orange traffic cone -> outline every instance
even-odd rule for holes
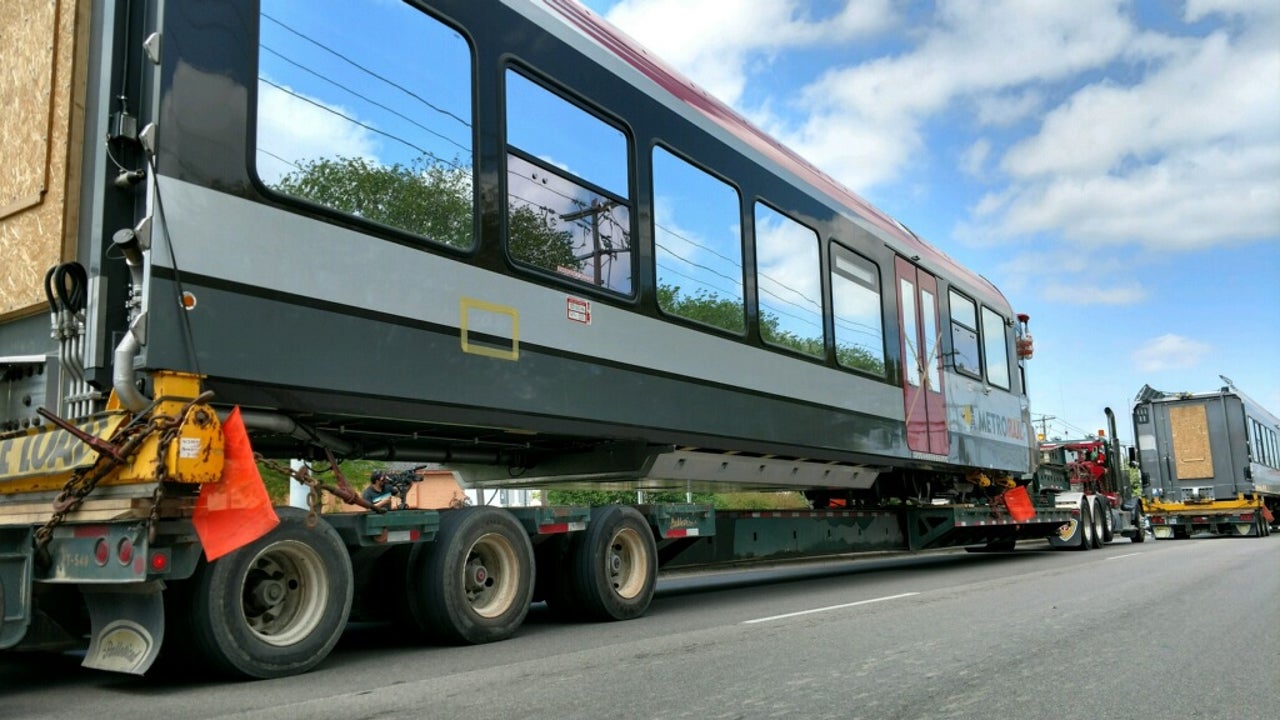
[[[232,411],[223,425],[225,442],[223,475],[219,481],[203,485],[194,510],[192,521],[203,546],[207,560],[212,561],[260,538],[276,526],[279,522],[258,470],[238,406]]]

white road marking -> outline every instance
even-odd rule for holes
[[[807,610],[783,614],[744,621],[741,624],[753,624],[805,615],[863,605],[918,595],[918,592],[911,592],[896,595],[864,600],[850,603]]]
[[[1134,552],[1132,553],[1124,554],[1116,556],[1107,557],[1106,560],[1112,560],[1117,559],[1137,556],[1142,553]]]

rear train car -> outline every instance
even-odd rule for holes
[[[1256,537],[1268,535],[1280,509],[1280,419],[1230,384],[1217,391],[1200,393],[1164,393],[1144,385],[1132,412],[1144,488],[1144,502],[1156,538],[1185,538],[1199,532]]]
[[[814,552],[977,544],[1006,548],[1020,537],[1045,537],[1070,517],[1047,503],[1010,502],[1037,466],[1023,371],[1031,336],[1000,291],[745,121],[593,14],[571,0],[431,0],[315,3],[296,0],[64,0],[10,18],[21,64],[40,71],[12,77],[13,105],[44,113],[40,144],[14,139],[15,171],[0,226],[9,263],[0,299],[0,649],[92,637],[87,665],[145,672],[169,628],[220,670],[263,678],[303,671],[321,660],[381,569],[400,579],[398,612],[427,636],[478,643],[511,635],[533,596],[585,616],[624,620],[645,611],[659,564],[762,557],[762,548],[733,545],[732,517],[697,508],[485,509],[320,515],[314,498],[327,487],[351,501],[340,463],[353,458],[444,463],[473,487],[567,486],[682,490],[795,489],[812,500],[813,514],[779,520],[815,528]],[[329,475],[301,477],[315,489],[311,513],[281,510],[276,528],[212,554],[220,533],[197,520],[257,452],[259,458],[312,460]],[[795,555],[799,528],[746,534],[778,538],[776,552]],[[270,566],[292,583],[253,570]]]

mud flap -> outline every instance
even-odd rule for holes
[[[30,527],[0,529],[0,649],[12,648],[25,637],[31,621],[31,598],[33,563],[32,531]]]
[[[142,675],[147,671],[159,653],[164,634],[163,582],[153,581],[139,584],[119,586],[82,586],[92,625],[91,643],[81,666],[102,670]]]

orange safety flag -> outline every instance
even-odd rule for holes
[[[279,522],[258,470],[240,412],[236,406],[222,425],[225,441],[223,474],[219,481],[202,485],[192,519],[208,560],[212,561],[260,538],[275,527]]]
[[[1033,519],[1036,513],[1029,496],[1026,486],[1018,486],[1003,493],[1002,498],[1013,520],[1017,522],[1024,522]]]

